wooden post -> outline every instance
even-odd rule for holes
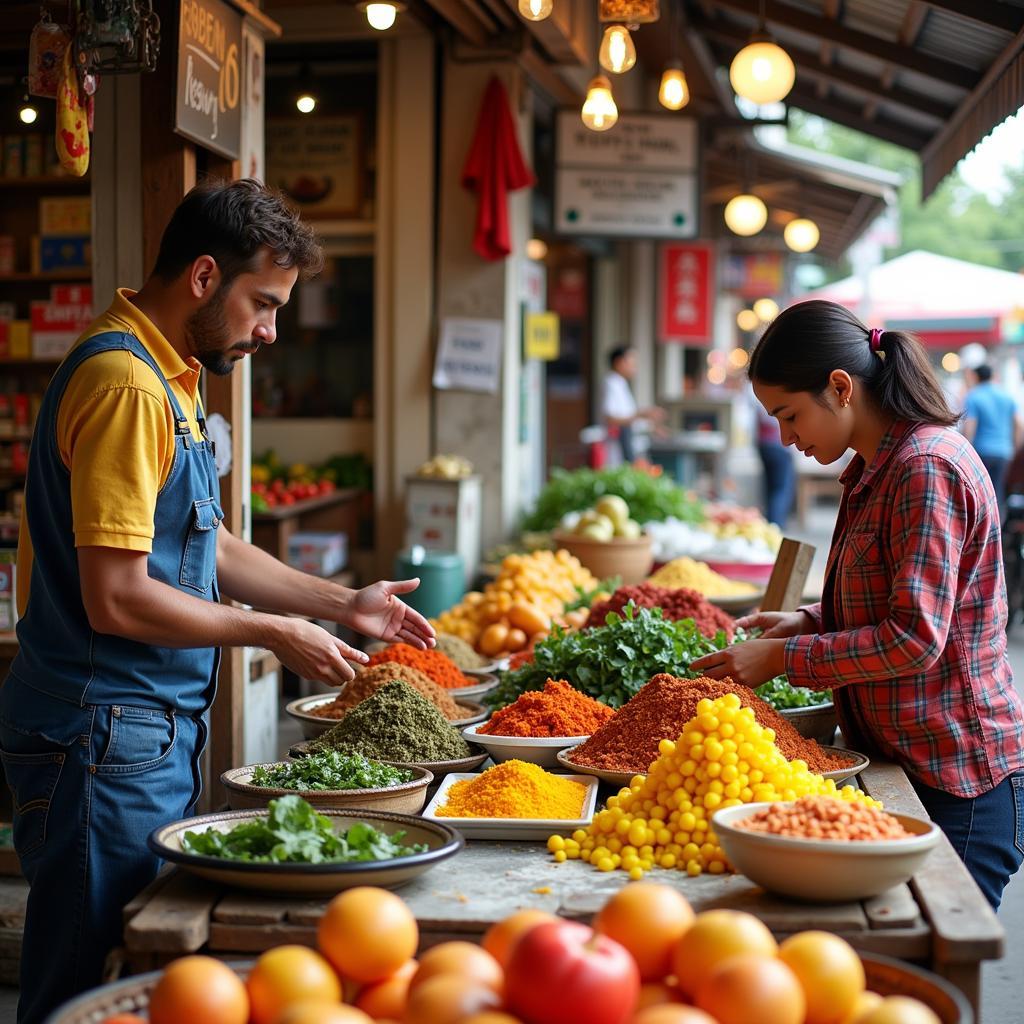
[[[763,601],[760,606],[762,611],[794,611],[800,606],[805,585],[813,562],[815,546],[789,539],[783,539]]]

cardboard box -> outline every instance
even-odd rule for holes
[[[88,236],[91,231],[91,200],[89,196],[60,196],[58,197],[42,197],[39,201],[39,231],[41,236]]]
[[[14,320],[9,322],[9,358],[13,360],[26,360],[32,358],[31,325],[29,320]]]
[[[81,271],[88,274],[91,266],[91,238],[87,235],[69,236],[33,237],[33,252],[38,251],[38,266],[34,268],[37,272],[62,271]]]
[[[35,301],[30,304],[31,322],[31,356],[38,359],[61,359],[93,319],[91,306],[78,304],[62,304],[51,301]]]
[[[288,539],[288,564],[301,571],[324,577],[333,575],[341,571],[347,563],[347,535],[342,532],[324,532],[310,531],[292,534]]]
[[[50,297],[52,302],[59,305],[71,305],[91,307],[93,302],[93,290],[91,285],[73,284],[61,284],[51,286]]]
[[[432,550],[456,552],[462,556],[467,588],[471,585],[481,559],[482,513],[481,476],[475,475],[457,480],[416,477],[406,477],[406,518],[405,547],[419,545]]]

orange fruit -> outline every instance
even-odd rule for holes
[[[858,997],[865,989],[865,972],[859,956],[847,942],[837,936],[821,931],[807,931],[791,936],[780,945],[778,956],[794,972],[804,991],[807,1001],[806,1024],[841,1024],[850,1013]]]
[[[403,1024],[460,1024],[465,1018],[483,1011],[497,1009],[500,1005],[500,998],[493,990],[474,979],[450,974],[431,977],[409,992]]]
[[[594,929],[607,935],[622,944],[634,956],[643,981],[659,981],[670,973],[672,953],[675,945],[693,923],[695,915],[686,899],[675,888],[655,883],[635,882],[626,885],[608,900],[593,922]]]
[[[769,930],[758,918],[743,912],[718,908],[699,914],[677,943],[673,952],[671,972],[676,976],[678,986],[685,996],[693,997],[701,984],[716,966],[731,956],[743,953],[754,953],[772,957],[776,955],[777,943]]]
[[[273,1024],[286,1008],[296,1003],[308,1002],[341,1004],[341,984],[334,970],[324,957],[308,947],[292,944],[270,949],[259,957],[247,980],[252,1024]]]
[[[695,1007],[675,1003],[650,1006],[637,1012],[630,1020],[629,1024],[718,1024],[715,1020],[702,1010]]]
[[[862,1017],[882,1003],[883,997],[877,993],[866,990],[859,995],[854,1004],[841,1024],[855,1024]]]
[[[180,1024],[183,1020],[193,1024],[247,1024],[249,1017],[249,999],[245,985],[235,973],[222,962],[208,956],[192,955],[172,962],[155,985],[149,999],[149,1021],[153,1024]]]
[[[146,1024],[145,1018],[129,1013],[123,1013],[104,1018],[101,1024]]]
[[[664,982],[646,982],[641,985],[635,1011],[637,1012],[648,1007],[673,1003],[678,1004],[681,1000],[681,994],[675,989]]]
[[[504,968],[507,964],[509,955],[514,944],[523,933],[535,925],[556,919],[553,915],[535,908],[528,908],[514,913],[493,925],[486,931],[482,939],[482,947]]]
[[[502,1011],[489,1010],[474,1014],[462,1020],[459,1024],[522,1024],[519,1018],[513,1016]]]
[[[291,1004],[275,1021],[274,1024],[373,1024],[372,1018],[360,1010],[343,1004],[311,1000]]]
[[[747,953],[728,958],[711,971],[701,984],[696,995],[695,1004],[709,1014],[720,1024],[748,1024],[752,1021],[769,1021],[773,1024],[804,1024],[806,999],[797,977],[790,968],[773,956]]]
[[[909,997],[896,995],[886,997],[875,1007],[860,1017],[856,1018],[854,1024],[941,1024],[940,1018],[929,1007],[917,1000]]]
[[[411,959],[404,964],[391,976],[383,980],[364,987],[358,994],[354,1001],[356,1006],[374,1019],[393,1018],[400,1019],[404,1013],[410,983],[419,965],[417,961]]]
[[[342,976],[366,983],[380,981],[392,975],[415,954],[418,942],[418,929],[415,918],[403,901],[391,891],[370,887],[355,887],[339,894],[328,905],[318,927],[318,944],[321,951]]]
[[[478,945],[465,941],[449,941],[430,948],[420,956],[418,968],[409,986],[410,992],[430,978],[443,974],[454,974],[475,980],[501,994],[504,989],[504,971],[492,955]]]

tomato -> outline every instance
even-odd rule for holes
[[[250,1006],[246,987],[239,977],[222,962],[207,956],[191,955],[172,962],[165,970],[150,994],[149,1017],[151,1024],[180,1024],[186,1020],[191,1024],[248,1024]]]
[[[473,943],[462,941],[449,941],[430,948],[420,956],[418,969],[410,982],[409,990],[413,991],[429,978],[444,974],[456,974],[465,978],[470,978],[501,994],[504,988],[504,978],[502,968],[490,953]]]
[[[294,505],[296,500],[293,494],[285,491],[280,497],[280,504],[288,506]]]
[[[341,984],[330,963],[318,953],[304,946],[292,944],[270,949],[259,957],[246,982],[250,1000],[252,1024],[273,1024],[285,1009],[296,1003],[311,1001],[340,1004],[341,998]]]
[[[806,1024],[839,1024],[847,1018],[865,987],[865,972],[859,956],[847,942],[837,936],[821,931],[807,931],[791,936],[780,945],[779,957],[796,975],[807,998],[807,1011]]]
[[[790,968],[773,956],[751,953],[729,957],[704,978],[697,991],[695,1002],[698,1007],[712,1016],[720,1024],[748,1024],[753,1021],[764,1021],[773,1024],[803,1024],[806,1010],[806,999],[797,977]]]
[[[481,942],[482,947],[493,956],[502,967],[506,967],[514,945],[525,931],[542,922],[549,922],[557,920],[556,916],[535,908],[528,908],[516,912],[490,927],[484,935]]]
[[[506,970],[507,1003],[510,1010],[531,1024],[625,1024],[636,1005],[640,984],[639,971],[631,955],[621,944],[579,923],[559,920],[538,925],[525,932],[513,948]]]
[[[694,914],[687,900],[674,888],[659,884],[640,882],[626,885],[609,899],[594,920],[594,929],[620,942],[634,956],[643,981],[659,981],[671,972],[672,950],[694,921]]]
[[[329,480],[320,480],[318,487],[319,494],[327,494],[332,493],[335,489],[335,484]]]
[[[415,954],[418,943],[418,927],[414,916],[402,900],[392,892],[372,887],[361,886],[342,892],[329,903],[318,927],[318,944],[321,951],[343,977],[366,983],[380,981],[392,975]]]

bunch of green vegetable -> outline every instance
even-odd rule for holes
[[[384,833],[364,822],[357,822],[344,832],[335,832],[330,818],[320,814],[299,796],[290,795],[269,802],[268,815],[241,824],[226,833],[210,828],[203,832],[186,832],[182,840],[182,848],[189,853],[237,861],[260,863],[326,863],[388,860],[427,851],[427,844],[403,845],[404,832]]]
[[[785,676],[779,676],[757,687],[754,692],[776,710],[781,710],[818,706],[832,702],[832,690],[815,691],[805,687],[796,687],[791,685]]]
[[[414,775],[411,771],[368,759],[361,755],[347,755],[335,750],[309,755],[296,761],[256,766],[249,781],[251,785],[260,787],[315,791],[382,788],[410,781]]]
[[[598,599],[598,595],[606,595],[614,593],[622,584],[620,575],[604,579],[591,589],[587,590],[578,586],[576,588],[578,597],[565,605],[564,612],[571,612],[583,608],[589,609]]]
[[[610,469],[599,470],[581,469],[570,471],[555,469],[538,498],[536,507],[523,523],[524,530],[550,530],[556,528],[566,513],[589,509],[604,495],[614,494],[626,499],[631,517],[641,524],[652,520],[661,521],[671,517],[690,522],[699,522],[704,518],[701,503],[665,476],[654,476],[643,470],[628,465]]]

